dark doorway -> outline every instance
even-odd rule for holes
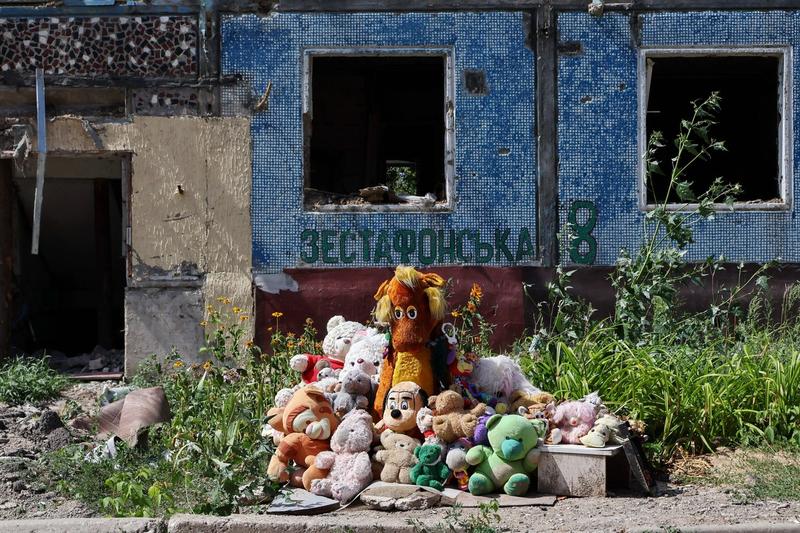
[[[37,354],[45,352],[57,359],[92,352],[99,346],[104,351],[118,351],[121,359],[124,343],[124,291],[126,284],[126,254],[123,245],[123,226],[127,226],[127,193],[123,184],[127,184],[127,160],[122,158],[80,157],[47,157],[39,254],[31,255],[32,210],[35,186],[35,160],[20,168],[9,161],[3,161],[0,179],[4,179],[12,215],[0,218],[0,233],[11,234],[12,266],[7,287],[10,316],[6,329],[7,343],[1,348],[11,354]]]

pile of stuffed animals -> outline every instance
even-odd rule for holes
[[[557,403],[554,397],[530,384],[515,361],[504,355],[481,358],[459,352],[453,326],[445,321],[444,280],[436,274],[420,272],[411,267],[398,266],[393,277],[382,284],[376,294],[375,322],[388,326],[386,333],[337,316],[329,319],[322,355],[302,354],[292,357],[290,367],[301,374],[297,386],[279,391],[269,415],[268,431],[277,447],[268,467],[268,477],[347,503],[375,479],[442,489],[449,484],[477,495],[501,491],[511,495],[524,495],[529,490],[530,474],[536,470],[542,444],[579,444],[596,448],[620,440],[620,420],[606,410],[596,393],[577,401]]]

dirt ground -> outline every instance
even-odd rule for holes
[[[500,509],[501,522],[496,527],[510,531],[543,531],[576,532],[620,531],[652,528],[679,529],[686,526],[736,524],[751,522],[794,523],[800,530],[800,502],[767,501],[738,503],[731,493],[717,487],[663,485],[659,497],[567,498],[561,499],[552,507],[513,507]],[[446,523],[446,508],[398,513],[384,513],[358,507],[332,513],[341,518],[342,527],[349,522],[373,521],[378,524],[388,521],[396,523],[412,519],[420,520],[427,528]],[[464,519],[478,510],[465,508],[462,512]]]
[[[800,525],[800,502],[777,499],[758,500],[741,496],[740,476],[729,475],[741,462],[736,452],[690,459],[676,464],[674,472],[691,482],[682,484],[659,484],[656,497],[638,497],[620,494],[607,498],[559,499],[553,507],[513,507],[500,509],[501,522],[497,526],[512,531],[621,531],[643,528],[679,528],[690,525],[735,524],[749,522],[787,523]],[[73,428],[59,427],[45,411],[50,410],[66,419],[78,411],[88,414],[97,411],[97,399],[105,385],[114,386],[111,382],[94,382],[76,385],[65,391],[61,399],[41,408],[29,406],[11,407],[0,404],[0,519],[85,517],[96,516],[94,511],[82,504],[47,490],[46,484],[36,477],[36,459],[46,451],[61,447],[80,434]],[[429,529],[447,525],[446,507],[431,510],[387,513],[369,510],[360,504],[324,516],[325,522],[344,529],[355,522],[404,524],[417,519]],[[462,509],[461,523],[478,510]],[[723,482],[708,483],[713,478]]]
[[[96,514],[82,503],[61,496],[47,490],[47,485],[36,475],[38,458],[46,451],[57,449],[71,442],[79,432],[73,428],[62,427],[51,415],[42,413],[49,411],[66,418],[68,411],[91,414],[97,411],[97,399],[105,385],[114,386],[113,382],[90,382],[77,384],[65,390],[60,399],[40,408],[28,405],[13,407],[0,403],[0,520],[7,519],[57,517],[88,517]]]

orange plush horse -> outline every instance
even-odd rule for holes
[[[392,386],[401,382],[410,381],[416,383],[430,396],[436,392],[435,388],[444,376],[434,376],[434,366],[431,360],[432,354],[429,341],[444,317],[446,308],[444,289],[445,281],[437,274],[419,272],[412,267],[400,265],[396,269],[394,277],[384,282],[374,296],[377,301],[375,316],[378,321],[391,324],[391,349],[382,366],[378,388],[376,392],[374,408],[377,417],[382,415],[385,396]]]

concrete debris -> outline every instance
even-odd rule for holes
[[[49,355],[51,366],[59,370],[72,373],[82,373],[102,371],[102,372],[113,373],[121,372],[124,365],[124,350],[108,349],[98,345],[90,352],[70,357],[60,352],[54,350],[40,351]]]
[[[45,409],[41,414],[38,423],[38,429],[43,435],[47,435],[60,428],[64,428],[64,424],[58,415],[53,411],[49,409]]]

